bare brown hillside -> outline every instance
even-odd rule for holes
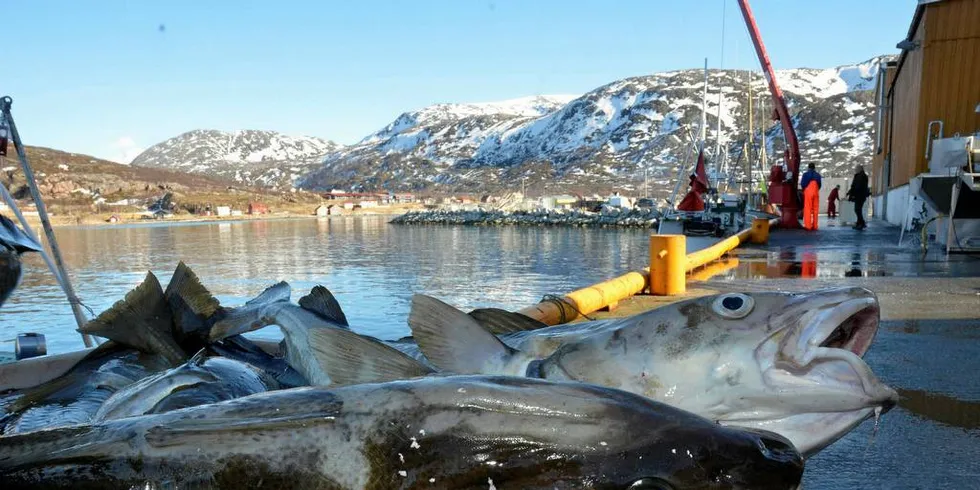
[[[37,178],[39,187],[46,203],[53,213],[66,213],[107,212],[115,208],[109,204],[125,200],[137,199],[141,203],[151,202],[168,192],[173,193],[173,198],[181,211],[190,211],[207,204],[226,205],[243,208],[251,201],[261,202],[273,208],[313,202],[318,199],[315,195],[303,192],[275,192],[264,189],[243,186],[220,178],[153,168],[136,167],[99,159],[88,155],[65,152],[48,148],[26,146],[27,156]],[[0,179],[17,199],[30,200],[25,178],[11,144],[7,156],[0,158]],[[138,204],[119,211],[128,212],[140,207]]]

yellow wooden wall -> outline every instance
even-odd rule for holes
[[[891,99],[889,104],[894,112],[891,140],[891,167],[890,178],[887,186],[891,188],[903,185],[916,175],[917,162],[924,158],[923,147],[925,136],[925,126],[920,131],[920,97],[922,90],[923,49],[917,49],[908,52],[896,76]],[[925,22],[921,22],[912,40],[923,42],[925,35]]]
[[[944,123],[944,135],[948,137],[958,133],[965,135],[980,131],[980,115],[974,111],[980,100],[980,0],[947,0],[929,6],[926,10],[924,19],[926,36],[923,48],[924,54],[922,68],[922,98],[919,120],[923,134],[929,121],[941,119]],[[924,159],[918,162],[917,171],[922,172],[929,170]]]
[[[925,156],[927,127],[930,121],[943,120],[944,137],[972,134],[980,130],[980,115],[974,111],[980,100],[980,0],[946,0],[926,6],[912,40],[920,43],[919,48],[906,53],[904,61],[892,85],[892,98],[887,102],[894,115],[891,131],[891,181],[882,184],[888,189],[907,184],[911,178],[928,170],[928,162]],[[873,170],[884,173],[884,155],[876,155],[873,161]],[[882,124],[887,132],[887,121]]]

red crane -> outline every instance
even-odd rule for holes
[[[798,185],[800,165],[800,154],[798,140],[781,90],[778,85],[770,60],[762,40],[758,27],[747,0],[738,0],[739,5],[768,84],[774,104],[774,120],[780,120],[787,148],[784,153],[787,171],[780,165],[774,165],[771,170],[768,194],[770,203],[781,205],[781,217],[780,226],[787,228],[800,228],[798,213],[800,206],[798,191]]]

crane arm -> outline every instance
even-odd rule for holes
[[[774,71],[769,56],[763,43],[759,29],[747,0],[737,0],[758,57],[772,97],[776,115],[781,124],[787,148],[784,155],[790,177],[786,183],[788,190],[782,195],[783,215],[783,226],[790,226],[794,223],[799,226],[795,216],[799,208],[798,189],[798,183],[801,158],[797,136],[793,127],[784,96],[776,80]]]
[[[756,52],[763,70],[774,104],[775,110],[782,127],[788,150],[786,157],[788,166],[794,177],[798,176],[800,154],[797,136],[793,127],[784,96],[776,80],[774,71],[766,49],[763,43],[759,29],[747,0],[737,0],[744,18]]]

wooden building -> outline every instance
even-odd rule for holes
[[[896,223],[901,222],[906,210],[910,179],[928,171],[927,152],[933,139],[959,134],[965,136],[980,131],[980,17],[980,0],[919,0],[906,37],[896,45],[902,51],[896,60],[884,65],[878,75],[876,98],[877,105],[871,178],[875,216]]]

